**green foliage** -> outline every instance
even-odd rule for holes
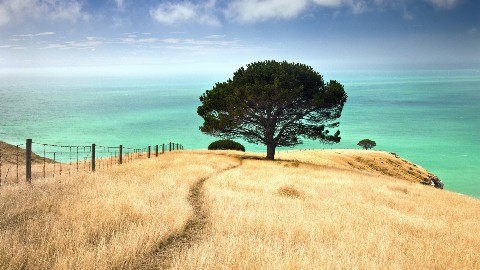
[[[208,150],[234,150],[241,151],[245,152],[245,147],[241,144],[237,142],[227,139],[223,140],[218,140],[214,142],[213,142],[208,146]]]
[[[339,123],[334,121],[340,117],[347,96],[342,85],[335,80],[325,84],[322,76],[307,65],[294,63],[270,61],[250,63],[246,68],[242,67],[235,72],[233,78],[221,83],[216,83],[212,90],[207,90],[200,98],[202,105],[198,107],[197,112],[205,121],[199,129],[204,133],[218,137],[237,138],[242,138],[251,143],[267,145],[267,158],[273,159],[276,146],[294,146],[302,143],[301,138],[317,139],[324,143],[338,143],[340,139],[340,131],[330,134],[328,128],[338,127]]]
[[[357,145],[365,149],[366,150],[370,149],[376,146],[376,142],[369,139],[364,139],[360,141],[359,141]]]

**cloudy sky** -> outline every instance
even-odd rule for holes
[[[72,69],[122,71],[180,73],[213,73],[233,70],[249,62],[268,59],[302,62],[321,69],[396,68],[480,68],[480,0],[181,0],[0,0],[0,69],[5,70],[32,70]]]

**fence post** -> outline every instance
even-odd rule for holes
[[[169,152],[173,151],[172,150],[171,147],[172,149],[172,144],[173,143],[169,142]]]
[[[123,160],[122,159],[123,151],[123,147],[121,144],[119,147],[119,164],[121,165]]]
[[[0,188],[2,184],[2,149],[0,149]]]
[[[26,142],[26,181],[30,183],[31,183],[32,176],[31,173],[31,162],[32,144],[32,139],[27,139]]]
[[[151,146],[148,146],[148,152],[147,157],[150,158],[151,152]]]
[[[18,184],[19,180],[19,145],[17,145],[16,148],[16,181]]]
[[[156,145],[155,148],[155,156],[158,157],[158,145]]]
[[[92,144],[92,162],[91,160],[92,164],[92,172],[95,172],[95,144]]]
[[[164,154],[165,148],[165,144],[162,144],[162,154]]]

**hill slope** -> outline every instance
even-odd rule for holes
[[[0,141],[0,157],[1,157],[0,161],[1,161],[7,164],[16,164],[17,160],[17,156],[18,158],[18,163],[21,164],[25,164],[25,152],[26,152],[24,148],[9,144],[2,141]],[[32,162],[33,164],[38,163],[43,163],[44,159],[38,155],[34,153],[32,153]],[[53,163],[54,161],[46,157],[45,162],[49,163]]]
[[[433,174],[421,167],[411,162],[400,157],[394,153],[389,153],[381,151],[349,150],[323,150],[319,151],[290,151],[282,152],[279,156],[289,160],[294,159],[301,162],[340,168],[349,170],[354,169],[357,171],[378,173],[395,178],[437,187],[443,189],[443,183]]]
[[[426,268],[480,269],[480,226],[477,221],[480,211],[480,200],[419,184],[429,174],[424,169],[386,153],[371,151],[324,150],[279,152],[277,161],[264,161],[259,154],[231,152],[187,151],[169,153],[156,158],[135,161],[91,174],[80,174],[69,178],[37,180],[32,186],[16,185],[1,187],[0,200],[0,268],[51,269],[151,269],[159,268],[188,269],[410,269]]]

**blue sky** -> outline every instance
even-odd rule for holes
[[[243,0],[169,1],[147,0],[0,0],[0,70],[32,70],[40,72],[56,72],[60,70],[82,70],[86,72],[134,73],[195,74],[206,74],[231,73],[243,64],[266,59],[285,60],[305,63],[320,69],[349,70],[353,69],[444,68],[480,68],[480,1],[476,0]]]

